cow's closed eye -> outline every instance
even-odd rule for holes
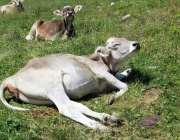
[[[122,45],[118,43],[114,44],[111,48],[110,46],[110,49],[115,50],[119,49],[118,48],[118,46]]]
[[[115,47],[122,45],[118,43],[117,43],[112,46]]]

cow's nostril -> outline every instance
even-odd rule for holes
[[[68,11],[68,14],[71,15],[75,12],[72,11]]]
[[[134,47],[135,47],[139,44],[136,42],[132,44]]]
[[[134,48],[135,47],[138,49],[140,49],[140,44],[137,42],[136,42],[132,44]]]

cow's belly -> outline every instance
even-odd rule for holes
[[[100,93],[104,91],[106,87],[106,83],[102,81],[99,81],[101,80],[93,77],[94,76],[88,75],[76,75],[76,77],[74,76],[66,75],[65,74],[63,78],[64,88],[66,93],[70,99],[78,99],[85,96],[86,95],[90,94],[91,93]]]

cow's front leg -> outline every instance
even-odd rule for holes
[[[124,83],[119,81],[121,86],[121,87],[120,91],[110,96],[111,97],[107,99],[106,102],[106,103],[111,105],[112,104],[113,104],[115,100],[116,100],[126,92],[128,91],[128,86]]]
[[[106,100],[107,104],[111,104],[110,105],[118,98],[124,94],[128,89],[127,85],[123,83],[122,82],[122,86],[124,84],[123,88],[124,87],[123,89],[125,89],[124,93],[123,92],[122,90],[119,94],[119,92],[113,95],[109,98]],[[116,77],[118,80],[121,80],[128,77],[130,74],[132,70],[133,69],[126,69],[126,70],[121,73],[122,74],[117,74]]]
[[[133,69],[126,69],[126,70],[121,73],[122,74],[117,74],[116,77],[117,79],[121,80],[128,77],[130,74],[132,70]]]
[[[120,91],[113,95],[108,99],[107,98],[107,102],[106,100],[107,104],[111,104],[117,99],[121,96],[128,91],[128,87],[127,84],[124,83],[120,81],[115,77],[111,74],[109,73],[107,73],[103,75],[102,76],[101,78],[105,80],[106,80],[107,83],[115,87],[120,90]]]

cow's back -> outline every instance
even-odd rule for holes
[[[59,35],[62,36],[64,33],[66,29],[65,29],[63,20],[59,21],[47,21],[39,20],[37,24],[38,28],[38,33],[37,31],[38,37],[39,39],[48,40],[46,39],[50,40],[52,40],[48,38],[52,38],[55,37]]]

